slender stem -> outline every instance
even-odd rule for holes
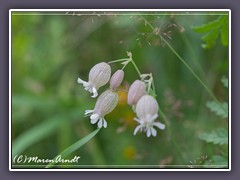
[[[126,58],[122,59],[121,59],[110,61],[109,60],[108,64],[119,62],[128,61],[132,59]]]
[[[155,84],[153,78],[152,79],[152,86],[154,94],[155,99],[157,96],[155,88]]]
[[[133,65],[139,76],[141,76],[141,73],[136,64],[132,59],[131,62]]]
[[[124,69],[124,68],[128,65],[129,61],[125,63],[124,64],[122,68],[123,71]]]
[[[171,50],[178,58],[188,69],[193,75],[202,85],[212,97],[214,100],[218,101],[214,95],[211,91],[207,86],[198,76],[186,62],[186,61],[183,60],[180,56],[167,41],[162,37],[162,39],[167,45]]]

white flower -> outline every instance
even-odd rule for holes
[[[105,115],[108,114],[114,110],[118,102],[118,94],[115,92],[111,90],[107,90],[104,92],[98,97],[94,110],[87,110],[85,111],[85,115],[90,116],[91,121],[89,121],[93,124],[97,123],[98,127],[99,128],[101,128],[103,126],[105,128],[107,127],[107,123],[105,119],[104,118]]]
[[[98,96],[98,94],[97,90],[102,86],[108,83],[109,80],[111,76],[111,70],[110,66],[106,63],[105,62],[101,62],[92,67],[92,68],[89,73],[89,78],[88,82],[84,81],[83,80],[79,78],[77,79],[77,83],[82,84],[86,88],[83,88],[93,94],[94,95],[90,96],[94,98]]]
[[[158,105],[156,101],[152,96],[148,95],[145,95],[141,97],[137,103],[136,108],[136,110],[137,118],[133,118],[140,124],[135,128],[134,133],[135,136],[138,131],[142,132],[142,131],[146,132],[147,137],[154,136],[158,135],[157,134],[157,132],[154,126],[159,128],[160,129],[165,129],[165,125],[159,122],[155,122],[155,121],[158,117]]]

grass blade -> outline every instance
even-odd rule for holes
[[[61,156],[61,158],[65,158],[65,157],[73,152],[78,149],[89,141],[98,133],[100,129],[96,129],[96,130],[86,136],[78,141],[67,148],[62,152],[55,157],[54,159],[55,159],[59,156]],[[56,162],[54,161],[50,163],[46,166],[46,168],[50,168],[53,167]]]
[[[12,145],[12,157],[14,157],[16,155],[20,154],[29,147],[33,144],[46,137],[55,132],[56,129],[57,131],[57,127],[61,124],[60,122],[64,121],[64,118],[60,117],[61,116],[58,116],[54,117],[32,128],[21,135],[15,140],[14,141]]]

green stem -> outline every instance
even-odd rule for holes
[[[119,59],[107,62],[109,63],[107,64],[112,64],[113,63],[127,61],[132,59],[127,58],[129,59],[123,58],[125,59]]]
[[[154,98],[158,97],[157,96],[155,88],[155,86],[154,80],[151,73],[151,84],[153,91]]]
[[[137,66],[135,62],[131,59],[131,63],[132,63],[139,76],[141,76],[141,73]]]
[[[124,69],[128,64],[129,63],[125,63],[122,68],[123,71]]]

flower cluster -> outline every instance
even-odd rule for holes
[[[94,98],[98,96],[98,94],[97,90],[101,87],[105,85],[110,81],[110,89],[105,90],[98,98],[96,102],[96,104],[93,110],[86,110],[85,113],[86,116],[90,116],[91,121],[89,121],[93,124],[97,123],[98,127],[98,128],[107,127],[107,123],[105,119],[104,120],[104,116],[108,114],[114,110],[118,102],[118,95],[116,92],[116,90],[120,85],[122,81],[124,76],[124,72],[121,70],[116,71],[111,78],[111,68],[107,63],[103,62],[97,64],[90,70],[89,75],[89,79],[87,83],[79,78],[78,78],[77,82],[85,87],[85,90],[90,91],[88,92],[93,93],[92,97]]]
[[[124,59],[126,60],[120,64],[124,64],[123,68],[118,70],[111,76],[111,70],[110,63],[102,62],[97,64],[90,69],[89,75],[88,82],[84,81],[78,78],[76,83],[83,84],[85,90],[89,91],[89,92],[94,94],[90,97],[94,98],[98,96],[98,89],[105,85],[109,82],[109,89],[105,90],[98,98],[96,102],[95,106],[93,110],[86,110],[85,113],[86,116],[90,116],[90,121],[93,125],[97,123],[98,128],[107,127],[107,122],[104,117],[108,114],[114,110],[118,102],[118,98],[117,89],[121,84],[125,75],[123,70],[128,63],[132,61],[132,54],[128,52],[129,59]],[[156,127],[160,129],[165,129],[165,125],[159,122],[154,122],[158,117],[158,112],[159,108],[156,99],[150,95],[150,91],[153,81],[152,74],[143,74],[140,76],[141,80],[135,80],[131,85],[128,91],[127,103],[132,106],[135,113],[137,117],[133,119],[140,124],[134,129],[134,136],[138,131],[145,132],[148,137],[157,135]]]
[[[158,127],[160,129],[165,129],[165,125],[159,122],[155,122],[155,121],[158,117],[158,111],[159,109],[157,101],[151,96],[147,93],[145,84],[144,82],[139,80],[135,80],[130,87],[128,93],[128,104],[133,106],[133,108],[137,116],[137,117],[133,119],[135,120],[140,124],[135,128],[134,133],[135,136],[138,131],[142,131],[146,132],[147,136],[148,137],[157,135],[157,131],[155,130],[154,126]]]

